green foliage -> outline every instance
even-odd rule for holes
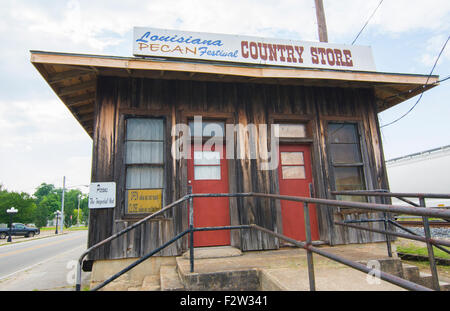
[[[397,246],[397,252],[399,252],[409,254],[425,256],[428,256],[428,251],[427,247],[420,247],[413,244],[408,244],[410,245],[401,246]],[[450,255],[447,253],[433,246],[433,250],[435,257],[447,259],[450,259]],[[443,247],[449,250],[450,250],[450,248],[446,247]]]
[[[13,216],[13,222],[30,223],[35,223],[38,228],[47,226],[47,220],[54,219],[56,211],[61,211],[62,192],[62,188],[57,188],[52,184],[42,183],[36,190],[33,197],[26,193],[9,192],[0,183],[0,223],[9,223],[9,216],[5,211],[12,207],[18,208],[19,212]],[[80,192],[82,191],[75,189],[66,190],[64,196],[64,225],[67,227],[77,224],[78,214],[78,206],[80,207],[79,218],[81,224],[86,224],[89,216],[88,200],[88,196]]]
[[[16,208],[19,212],[13,216],[13,222],[29,223],[33,222],[37,207],[33,198],[29,194],[25,193],[10,192],[2,188],[0,191],[0,223],[9,223],[10,219],[10,215],[7,214],[6,210],[12,207]]]

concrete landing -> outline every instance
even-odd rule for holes
[[[309,283],[306,250],[292,247],[284,247],[278,250],[242,252],[238,249],[228,246],[222,247],[195,248],[194,273],[190,272],[189,251],[178,257],[156,257],[150,259],[105,287],[103,290],[174,291],[179,290],[195,291],[199,290],[212,291],[259,291],[309,291]],[[391,284],[316,254],[313,255],[316,290],[321,291],[403,291],[404,289]],[[394,254],[393,258],[388,257],[385,243],[372,243],[368,244],[333,246],[321,245],[321,249],[344,258],[364,264],[371,268],[378,268],[383,271],[428,287],[432,286],[430,276],[419,271],[418,267],[412,265],[402,264],[401,260]],[[92,285],[100,283],[102,267],[110,272],[105,278],[116,272],[131,259],[124,261],[105,262],[104,265],[94,266]],[[441,281],[441,290],[450,290],[450,284]]]
[[[309,284],[307,268],[306,250],[288,247],[277,250],[244,252],[239,256],[215,258],[206,254],[209,251],[214,254],[214,249],[202,249],[203,258],[195,256],[194,273],[190,273],[190,262],[186,256],[177,257],[177,266],[178,272],[187,290],[237,290],[232,286],[238,284],[240,290],[281,290],[304,291],[309,290]],[[384,281],[372,282],[367,280],[367,275],[363,273],[318,255],[314,255],[314,261],[316,281],[316,289],[324,291],[330,290],[357,291],[395,291],[403,289]],[[385,244],[352,245],[329,247],[325,246],[321,247],[330,252],[352,260],[364,263],[370,260],[379,260],[382,271],[402,276],[401,261],[397,258],[389,258],[386,254]]]

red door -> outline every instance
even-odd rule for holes
[[[279,187],[281,195],[297,196],[306,197],[310,197],[309,184],[312,184],[311,162],[310,147],[307,145],[280,145],[279,150]],[[281,201],[283,234],[298,241],[302,241],[306,240],[304,213],[303,212],[303,203],[283,200]],[[309,204],[311,234],[312,240],[318,240],[319,238],[316,211],[314,204]]]
[[[201,146],[192,146],[192,152],[191,159],[188,160],[188,182],[192,189],[192,193],[228,193],[228,178],[227,161],[224,156],[226,153],[224,145],[222,150],[213,146],[210,151],[203,151]],[[219,197],[205,198],[194,198],[194,227],[207,227],[226,226],[230,225],[229,204],[229,199]],[[216,230],[214,231],[195,232],[194,237],[194,247],[230,245],[230,230]]]

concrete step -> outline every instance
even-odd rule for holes
[[[420,279],[420,272],[418,267],[413,265],[402,263],[403,273],[403,278],[410,281],[415,283],[419,283]]]
[[[183,256],[177,257],[177,270],[182,282],[187,290],[192,290],[196,291],[201,290],[215,291],[224,290],[228,291],[233,290],[237,291],[244,290],[259,290],[259,270],[251,267],[239,267],[238,263],[236,266],[231,264],[236,259],[241,258],[243,254],[239,249],[229,246],[221,246],[217,247],[200,247],[194,249],[195,267],[195,273],[190,273],[190,255],[189,251],[185,252]]]
[[[418,282],[417,283],[423,286],[430,288],[432,288],[432,275],[428,273],[420,272],[420,277]],[[439,280],[440,290],[443,291],[450,291],[450,284],[446,282],[440,281]]]
[[[142,284],[141,291],[160,291],[160,275],[147,275],[144,279]]]
[[[194,257],[197,261],[197,259],[220,258],[226,258],[231,257],[242,256],[241,250],[231,246],[216,246],[214,247],[194,247]],[[188,259],[190,258],[190,251],[188,250],[183,254],[183,258]]]
[[[368,261],[367,260],[361,261],[357,261],[360,263],[365,265],[366,266],[370,266],[371,268],[375,268],[379,265],[380,270],[387,273],[400,277],[404,278],[403,273],[404,273],[401,260],[397,258],[377,258],[379,259],[375,259]]]
[[[160,271],[160,283],[161,291],[181,291],[185,290],[185,287],[181,281],[176,266],[161,266]]]

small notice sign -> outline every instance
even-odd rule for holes
[[[89,209],[102,208],[112,208],[116,206],[116,182],[100,182],[98,183],[90,183],[89,200]]]
[[[161,210],[162,206],[162,189],[149,189],[145,190],[139,189],[140,190],[134,189],[136,190],[128,190],[127,194],[128,200],[128,213],[153,213]]]

